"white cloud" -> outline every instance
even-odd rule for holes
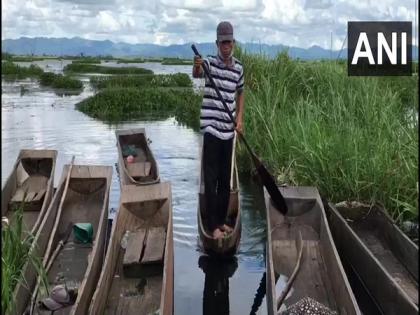
[[[100,11],[97,16],[98,24],[99,28],[104,32],[110,31],[109,32],[115,31],[120,31],[121,27],[120,23],[115,19],[112,12],[108,11]]]
[[[379,2],[371,0],[290,0],[286,1],[274,0],[218,0],[214,1],[200,0],[103,0],[99,2],[94,0],[2,0],[2,38],[17,38],[22,36],[79,37],[90,39],[108,39],[116,42],[169,44],[191,42],[213,42],[216,36],[215,31],[218,22],[225,20],[231,21],[235,29],[235,37],[241,42],[257,42],[273,44],[281,44],[306,48],[312,45],[318,45],[326,48],[330,48],[330,37],[333,32],[333,49],[340,49],[347,32],[347,20],[360,20],[414,20],[414,0],[383,0]]]

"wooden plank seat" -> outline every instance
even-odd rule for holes
[[[152,164],[149,162],[137,162],[133,163],[126,163],[126,167],[130,176],[133,177],[142,177],[149,176],[151,171]]]
[[[124,207],[135,215],[144,218],[149,217],[153,215],[161,208],[168,198],[169,194],[168,186],[160,183],[139,187],[134,185],[124,185],[122,188],[121,197],[122,203]]]
[[[39,211],[42,205],[43,199],[46,193],[46,189],[41,189],[38,191],[27,191],[25,196],[25,190],[22,188],[18,188],[13,196],[10,201],[9,206],[12,210],[20,206],[22,202],[25,202],[25,206],[24,210],[31,211]]]
[[[145,229],[139,229],[130,233],[127,241],[127,245],[123,259],[123,268],[124,276],[129,277],[147,277],[161,274],[163,270],[164,255],[166,236],[166,230],[162,227],[152,227]]]

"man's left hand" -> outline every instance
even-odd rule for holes
[[[236,131],[237,131],[242,134],[244,133],[244,130],[242,121],[238,121],[236,125],[236,129],[235,127]]]

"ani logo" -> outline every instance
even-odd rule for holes
[[[348,76],[411,76],[412,72],[412,22],[348,22]]]

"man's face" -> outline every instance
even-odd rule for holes
[[[231,54],[234,47],[234,41],[226,40],[228,41],[220,41],[222,42],[216,41],[216,42],[222,57],[225,59],[229,58],[229,57]]]

